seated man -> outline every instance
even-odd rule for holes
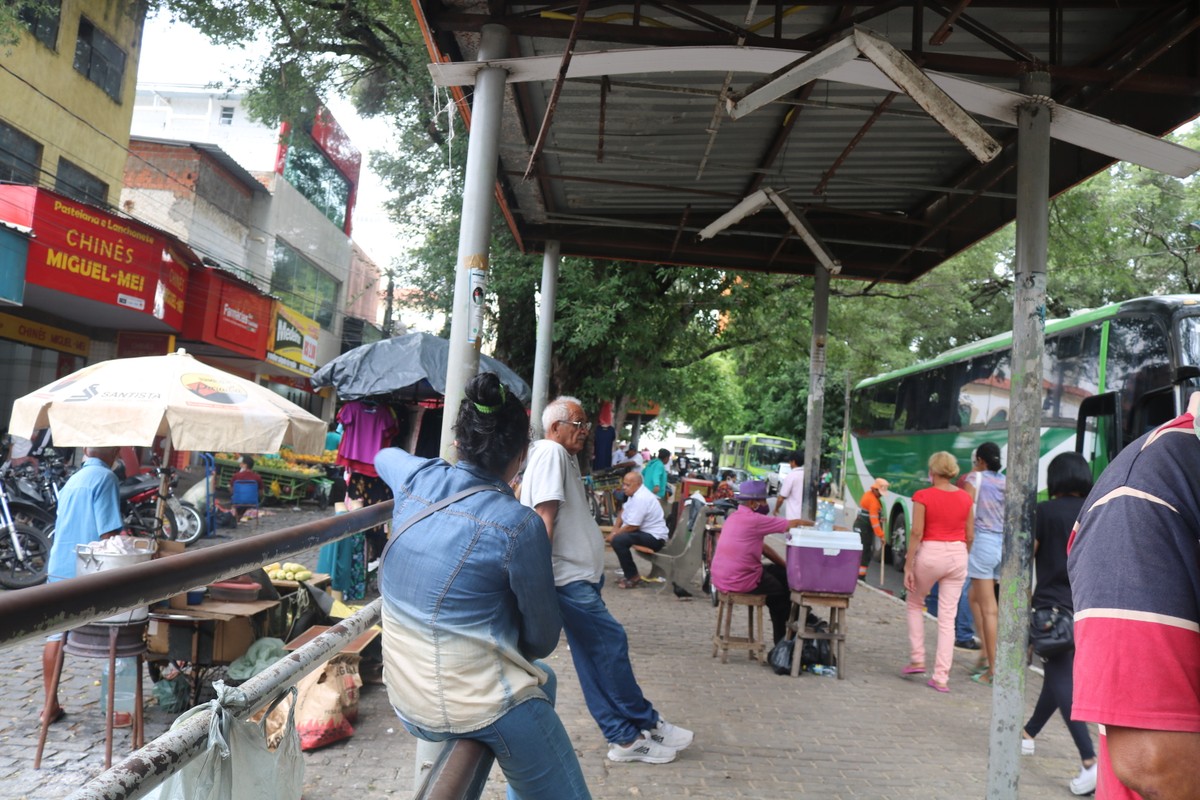
[[[233,474],[230,480],[230,487],[231,491],[235,482],[247,480],[256,482],[258,489],[258,495],[260,503],[264,495],[264,483],[262,477],[253,470],[255,462],[251,456],[243,455],[240,461],[242,469]],[[247,506],[233,506],[234,516],[239,521],[247,509]]]
[[[766,595],[766,603],[772,622],[773,640],[776,644],[784,637],[791,604],[785,560],[764,542],[767,535],[784,532],[797,525],[813,525],[812,521],[767,516],[767,486],[765,481],[747,480],[742,483],[735,498],[740,505],[724,522],[712,562],[712,583],[720,592]],[[773,563],[764,567],[762,560],[764,556]]]
[[[622,486],[627,499],[617,519],[613,531],[607,538],[618,558],[624,575],[617,583],[621,589],[635,588],[641,584],[641,578],[630,551],[634,545],[646,546],[657,552],[667,541],[669,534],[662,509],[655,495],[644,486],[642,476],[634,471],[624,475]]]

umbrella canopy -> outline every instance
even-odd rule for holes
[[[352,400],[370,396],[410,391],[419,399],[443,395],[445,391],[449,343],[446,339],[424,333],[413,333],[353,348],[327,363],[311,377],[313,387],[332,386],[343,400]],[[527,405],[532,395],[529,386],[514,372],[500,361],[480,354],[479,371],[495,372],[502,382]]]
[[[183,450],[272,453],[285,444],[302,453],[322,453],[326,424],[303,409],[262,386],[197,361],[181,349],[170,355],[110,360],[86,367],[14,401],[9,432],[30,438],[35,430],[50,426],[56,445],[72,447],[93,446],[151,446],[157,436],[166,436],[172,448]]]

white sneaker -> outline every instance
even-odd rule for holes
[[[642,762],[656,764],[663,764],[672,762],[676,756],[676,751],[657,742],[650,738],[643,735],[633,742],[626,746],[611,744],[607,754],[608,759],[615,762]]]
[[[1090,767],[1082,767],[1078,776],[1070,782],[1069,787],[1072,794],[1079,796],[1093,793],[1097,785],[1097,764],[1094,764]]]
[[[653,730],[644,731],[644,734],[659,744],[677,751],[685,749],[691,744],[694,738],[694,732],[672,724],[661,718]]]
[[[1026,756],[1031,756],[1035,754],[1036,744],[1035,739],[1023,737],[1021,741],[1021,755]]]

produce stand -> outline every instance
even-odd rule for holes
[[[322,497],[328,498],[328,486],[323,470],[309,467],[307,471],[283,469],[256,465],[255,472],[262,476],[264,483],[264,498],[276,498],[287,501],[297,501],[307,498],[311,489],[317,489],[317,480],[322,483],[316,494],[319,503]],[[213,459],[217,470],[217,488],[229,489],[232,476],[241,468],[238,461],[218,456]]]

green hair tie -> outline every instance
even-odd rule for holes
[[[478,402],[472,401],[474,406],[480,413],[487,414],[495,413],[501,410],[507,399],[507,394],[505,386],[501,383],[499,386],[499,391],[501,400],[500,404],[492,406],[485,405]]]

